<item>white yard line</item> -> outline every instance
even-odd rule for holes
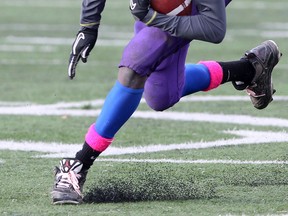
[[[27,37],[11,36],[7,36],[5,39],[6,44],[7,43],[20,44],[25,44],[44,45],[70,45],[74,42],[74,38],[69,38],[49,37]],[[98,39],[97,42],[97,46],[120,46],[122,47],[128,44],[129,40],[130,39],[119,39],[116,38],[112,39]]]
[[[262,27],[266,29],[272,30],[270,29],[279,30],[288,30],[288,23],[286,22],[264,22],[266,23],[262,23],[261,26]]]
[[[16,66],[23,65],[64,65],[66,62],[62,60],[58,59],[54,59],[48,60],[50,59],[27,59],[23,60],[15,59],[7,59],[3,58],[1,59],[0,60],[0,65],[18,65]]]
[[[244,115],[233,115],[221,114],[201,113],[179,112],[175,112],[169,111],[165,112],[145,111],[137,111],[131,116],[134,118],[165,120],[182,121],[211,122],[218,123],[244,125],[265,126],[284,127],[288,127],[288,120],[286,119],[267,117],[259,117]],[[60,116],[64,115],[73,116],[94,117],[98,116],[101,110],[100,109],[90,110],[64,109],[50,109],[45,107],[41,109],[37,107],[12,107],[0,108],[0,115],[10,115],[45,116]]]
[[[11,32],[12,31],[33,31],[37,30],[39,32],[43,31],[46,32],[67,32],[75,29],[76,32],[78,29],[78,25],[77,23],[73,24],[49,24],[45,23],[39,24],[34,24],[32,25],[28,23],[10,23],[8,24],[0,23],[0,30],[5,31]],[[122,27],[119,30],[119,26],[101,24],[101,36],[100,34],[98,40],[107,39],[115,40],[116,39],[123,39],[127,40],[127,39],[132,37],[134,33],[131,31],[131,27],[130,26]],[[13,35],[15,36],[9,36],[5,37],[5,39],[13,37],[24,40],[23,41],[24,43],[25,39],[30,37],[23,37],[17,36]],[[71,34],[71,38],[68,40],[73,40],[72,36]],[[127,29],[126,31],[124,30]]]
[[[32,103],[27,101],[25,102],[18,102],[0,101],[0,109],[5,107],[6,106],[13,106],[16,104],[18,105],[29,106],[31,105],[40,107],[61,108],[77,107],[81,107],[87,105],[98,106],[102,106],[104,102],[104,99],[98,99],[94,100],[90,100],[74,102],[60,102],[53,104],[44,105]],[[203,95],[199,96],[195,95],[191,95],[189,96],[183,97],[180,102],[214,102],[229,101],[233,102],[242,101],[250,101],[249,97],[245,95],[243,96],[220,95]],[[274,96],[272,101],[288,101],[288,96]],[[145,99],[141,99],[141,103],[145,103]]]
[[[114,162],[123,163],[127,162],[134,163],[164,163],[183,164],[241,164],[259,165],[268,164],[277,165],[288,164],[288,161],[258,161],[251,161],[243,160],[245,161],[237,160],[191,160],[171,159],[124,159],[104,158],[100,158],[96,161],[103,162]]]
[[[269,10],[267,9],[274,10],[286,10],[288,6],[288,3],[285,1],[271,1],[267,2],[259,1],[249,1],[249,4],[247,1],[247,3],[239,1],[234,1],[228,6],[228,10],[230,8],[240,10],[238,9],[245,10]]]
[[[288,31],[262,31],[264,32],[260,32],[260,36],[263,38],[287,38],[288,36]]]
[[[45,8],[49,7],[54,8],[79,8],[79,3],[76,1],[63,0],[59,1],[55,1],[51,0],[49,1],[45,1],[37,0],[39,1],[31,0],[24,0],[26,1],[20,0],[12,0],[14,1],[8,0],[1,0],[1,5],[5,6],[18,7],[31,7],[35,8],[35,7]]]
[[[181,112],[171,111],[159,112],[151,111],[136,111],[131,117],[136,118],[166,120],[185,121],[208,122],[213,122],[218,123],[244,125],[265,126],[284,127],[288,127],[288,119],[267,117],[258,117],[246,115],[236,115],[222,114],[202,113]],[[63,116],[61,115],[95,117],[99,115],[100,111],[100,106],[103,104],[104,100],[100,100],[79,102],[63,103],[59,103],[47,105],[28,104],[24,106],[17,106],[13,107],[6,103],[6,107],[0,104],[0,115],[20,115],[43,116]],[[199,97],[196,96],[192,97],[188,97],[181,100],[181,102],[202,101],[209,101],[211,102],[224,100],[229,101],[234,101],[247,100],[248,102],[248,97],[220,96],[201,96]],[[98,109],[77,109],[89,104],[99,107]],[[281,97],[275,97],[275,100],[285,101],[288,99],[285,95]]]
[[[199,113],[176,112],[164,112],[160,113],[148,111],[137,111],[131,116],[137,118],[151,119],[166,120],[185,121],[208,122],[221,123],[228,124],[226,123],[241,125],[267,126],[282,127],[288,127],[288,120],[279,118],[258,117],[245,115],[233,115],[221,114]]]
[[[236,145],[274,143],[288,142],[288,134],[284,131],[280,132],[264,131],[234,130],[230,131],[223,131],[223,133],[235,135],[232,139],[210,141],[167,144],[149,144],[145,146],[136,146],[119,148],[112,146],[107,149],[102,155],[104,156],[133,154],[154,153],[154,152],[180,150],[209,148],[223,146],[232,146]],[[73,102],[67,103],[63,102],[54,104],[42,105],[34,104],[27,102],[0,102],[0,115],[31,115],[35,116],[56,115],[91,116],[95,117],[100,113],[100,109],[95,109],[95,107],[100,108],[105,100],[101,99],[100,100]],[[288,127],[288,119],[272,118],[258,117],[243,115],[232,115],[201,113],[191,113],[167,111],[168,112],[142,111],[136,111],[133,116],[135,118],[142,118],[162,120],[192,121],[225,123],[260,126]],[[0,141],[0,150],[28,151],[42,152],[46,154],[38,155],[38,157],[52,158],[73,157],[77,151],[81,148],[82,144],[65,144],[37,142],[5,140]],[[220,96],[211,96],[190,96],[180,101],[183,102],[197,102],[202,101],[211,102],[224,100],[229,101],[248,101],[248,97]],[[89,110],[77,109],[89,104],[94,107],[94,110]],[[288,97],[284,96],[277,96],[274,100],[287,101]],[[212,161],[202,162],[206,160],[194,161],[182,162],[184,163],[210,163]],[[236,161],[220,161],[214,163],[241,163]],[[244,162],[243,163],[256,164],[261,162]],[[180,163],[179,160],[175,160],[175,163]],[[275,162],[262,162],[265,163],[277,163]]]
[[[242,137],[237,138],[207,142],[197,142],[162,145],[161,144],[155,145],[140,146],[120,148],[114,147],[110,147],[96,160],[100,162],[137,163],[164,163],[187,164],[248,164],[253,165],[272,164],[288,164],[288,161],[268,160],[258,161],[248,160],[220,160],[216,159],[208,160],[201,159],[195,160],[169,159],[120,159],[110,158],[106,156],[120,155],[139,154],[166,151],[178,150],[199,149],[224,146],[244,145],[247,144],[253,145],[267,143],[288,142],[288,134],[283,132],[255,131],[240,130],[238,131],[225,131],[224,133],[234,134]],[[81,145],[52,143],[22,141],[18,142],[14,141],[0,141],[0,150],[27,151],[31,152],[32,151],[46,153],[34,157],[43,158],[54,158],[73,157],[77,151],[81,148]],[[5,162],[0,160],[0,164]]]
[[[199,149],[212,148],[224,146],[249,145],[253,145],[269,143],[277,143],[288,142],[288,133],[284,132],[260,131],[238,130],[233,130],[229,131],[222,131],[224,133],[236,136],[236,137],[229,139],[223,139],[212,141],[178,143],[170,144],[148,144],[144,146],[118,147],[110,146],[106,151],[101,154],[101,156],[122,155],[136,154],[153,153],[166,151],[183,150]],[[73,157],[78,150],[81,149],[82,144],[44,143],[46,142],[18,141],[0,140],[0,150],[27,151],[31,152],[32,151],[45,153],[35,157],[50,158]]]
[[[47,53],[54,52],[58,49],[54,46],[41,46],[23,45],[0,45],[0,51],[3,52],[40,52]]]
[[[249,97],[247,95],[243,96],[236,96],[226,95],[228,96],[221,95],[217,96],[216,94],[215,96],[209,95],[201,96],[191,95],[193,96],[188,96],[181,98],[181,102],[210,102],[217,101],[215,102],[226,101],[236,102],[239,101],[250,101]],[[288,96],[274,96],[273,99],[273,101],[288,101]]]

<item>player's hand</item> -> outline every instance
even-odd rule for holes
[[[98,31],[94,29],[85,29],[80,31],[79,31],[74,41],[72,46],[72,50],[70,54],[68,70],[68,75],[70,79],[74,79],[76,72],[76,67],[81,57],[82,63],[86,63],[90,52],[93,48],[96,42],[98,34]]]
[[[132,14],[136,20],[140,20],[141,21],[147,14],[149,10],[150,4],[150,0],[130,0],[130,9]]]

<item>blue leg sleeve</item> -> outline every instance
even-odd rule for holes
[[[185,84],[183,89],[182,96],[183,97],[190,94],[200,91],[204,90],[209,87],[210,81],[210,74],[208,69],[205,65],[201,64],[186,64],[185,67]]]
[[[117,132],[125,123],[131,116],[137,108],[142,97],[144,89],[132,89],[124,86],[117,81],[107,96],[102,109],[101,113],[96,121],[95,128],[98,134],[106,138],[113,138]]]

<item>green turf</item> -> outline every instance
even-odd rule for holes
[[[97,214],[104,215],[138,215],[142,214],[147,215],[151,214],[164,215],[214,215],[230,213],[234,215],[247,214],[245,215],[276,213],[284,213],[287,209],[287,180],[286,175],[288,167],[278,166],[267,166],[227,165],[223,166],[215,165],[200,165],[146,164],[137,164],[97,162],[97,167],[93,167],[87,182],[86,204],[79,206],[56,206],[50,205],[49,192],[52,179],[51,168],[57,161],[44,159],[32,159],[33,153],[10,153],[3,150],[0,155],[11,167],[2,167],[1,180],[5,183],[5,187],[1,187],[1,215],[8,215],[84,215]],[[31,173],[38,173],[35,178],[31,178]]]
[[[130,162],[96,161],[88,175],[87,183],[84,188],[85,204],[77,206],[55,206],[51,204],[50,193],[53,182],[53,167],[59,163],[59,158],[44,158],[34,157],[45,154],[33,151],[16,151],[0,150],[0,215],[30,215],[126,215],[172,215],[288,215],[288,195],[287,164],[209,164],[140,163]],[[0,73],[1,77],[0,94],[0,102],[19,102],[48,105],[60,102],[75,102],[99,99],[104,99],[117,77],[117,68],[124,46],[101,46],[95,47],[86,64],[79,64],[76,79],[72,81],[67,78],[67,64],[72,41],[79,27],[80,1],[58,0],[45,1],[41,0],[0,0]],[[195,63],[200,60],[211,59],[222,61],[239,59],[245,51],[268,39],[275,39],[284,55],[273,73],[273,80],[277,91],[276,96],[288,96],[287,76],[287,25],[288,21],[286,13],[287,4],[286,0],[272,1],[256,1],[244,0],[232,2],[227,12],[228,20],[227,36],[221,45],[217,45],[196,41],[192,43],[186,61]],[[117,135],[113,147],[129,147],[192,142],[224,140],[240,137],[222,133],[228,130],[240,130],[286,132],[287,128],[268,125],[260,126],[240,124],[179,121],[132,118]],[[67,143],[81,144],[88,127],[96,117],[62,115],[58,116],[42,116],[0,115],[0,140]],[[102,156],[101,159],[137,159],[210,160],[265,161],[288,161],[287,143],[283,142],[198,149],[165,151],[114,156]],[[254,116],[287,119],[287,101],[274,100],[267,109],[260,111],[253,108],[248,101],[182,102],[167,111],[172,112],[200,112],[217,114]],[[133,20],[128,8],[129,0],[107,1],[99,35],[99,41],[129,41],[133,34]],[[228,83],[215,90],[207,93],[196,93],[197,96],[213,95],[245,96],[245,92],[238,92]],[[65,39],[63,43],[51,45],[49,40],[42,44],[36,44],[36,39],[42,38]],[[87,104],[78,109],[90,111],[100,107]],[[139,111],[151,111],[145,104],[140,104]],[[27,39],[34,37],[34,41],[28,44]],[[27,50],[19,52],[20,48]]]

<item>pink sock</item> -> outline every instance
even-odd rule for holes
[[[210,75],[210,84],[207,89],[203,90],[205,91],[208,91],[212,89],[216,88],[221,84],[223,77],[223,71],[221,66],[215,61],[200,61],[199,64],[203,64],[204,65],[208,68]]]
[[[87,135],[86,133],[85,139],[86,143],[93,149],[96,151],[101,152],[102,152],[112,143],[114,139],[112,138],[105,138],[99,135],[95,130],[95,124],[96,123],[92,124],[88,130]]]

